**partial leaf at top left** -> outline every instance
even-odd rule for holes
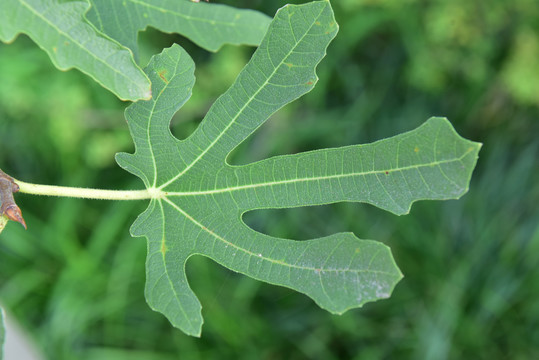
[[[240,9],[213,2],[197,2],[182,0],[127,0],[121,1],[99,0],[89,0],[92,6],[86,15],[87,19],[98,29],[123,45],[131,49],[136,56],[138,52],[137,37],[138,32],[143,30],[150,26],[164,32],[181,34],[208,51],[216,51],[225,44],[244,45],[259,45],[269,25],[271,18],[264,14],[250,9]]]
[[[0,40],[10,42],[20,33],[26,34],[48,53],[55,66],[62,70],[76,68],[89,76],[123,100],[149,99],[151,95],[151,87],[149,79],[141,69],[136,64],[130,51],[126,48],[97,31],[93,26],[86,22],[84,15],[90,4],[80,1],[60,3],[56,0],[0,0]]]

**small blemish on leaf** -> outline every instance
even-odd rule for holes
[[[161,79],[167,84],[169,83],[168,79],[164,76],[167,74],[167,70],[165,69],[160,71],[159,70],[158,74]]]
[[[329,27],[327,31],[326,30],[325,34],[329,34],[335,31],[336,24],[335,22],[331,22],[330,24],[329,22]]]
[[[70,42],[68,41],[64,41],[64,45],[66,46],[70,45]]]
[[[167,252],[168,249],[164,240],[163,238],[162,245],[160,251],[163,255]]]
[[[315,24],[316,25],[321,25],[320,21],[316,21]]]
[[[53,47],[52,49],[55,54],[57,51],[57,47]]]
[[[291,63],[286,63],[284,64],[290,68],[294,67],[293,66],[293,64]]]
[[[419,148],[417,146],[414,148],[414,152],[417,153],[419,152]]]
[[[307,86],[313,85],[313,81],[309,81],[305,84],[307,85],[309,85]]]
[[[388,175],[390,173],[387,171],[385,171],[385,174]]]

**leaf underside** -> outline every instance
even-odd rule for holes
[[[55,66],[61,70],[76,68],[89,76],[123,100],[149,99],[151,96],[149,80],[143,71],[136,64],[130,51],[122,46],[99,33],[83,17],[89,6],[86,2],[77,1],[59,4],[57,0],[0,0],[0,40],[10,42],[20,33],[25,33],[44,50],[47,52]]]
[[[230,89],[215,102],[196,131],[185,140],[178,140],[170,134],[169,124],[173,114],[189,99],[194,81],[194,64],[185,51],[175,45],[153,58],[146,70],[152,82],[153,100],[136,102],[125,111],[136,148],[135,154],[117,154],[117,160],[121,167],[140,177],[154,196],[147,209],[132,226],[131,235],[148,237],[146,298],[151,307],[167,316],[173,325],[192,335],[200,335],[202,323],[201,305],[189,286],[185,272],[185,263],[190,256],[197,254],[208,257],[232,270],[269,283],[288,287],[308,295],[321,307],[333,313],[340,313],[378,299],[389,297],[396,283],[402,278],[388,247],[378,242],[358,239],[353,233],[341,233],[304,242],[272,237],[252,230],[241,220],[244,213],[255,209],[293,207],[351,201],[368,203],[398,214],[407,214],[413,202],[422,199],[456,199],[466,192],[480,145],[459,137],[445,118],[432,118],[416,130],[370,144],[343,147],[275,157],[243,166],[231,166],[226,161],[228,154],[261,125],[275,111],[312,89],[317,80],[315,69],[338,29],[328,0],[298,6],[288,5],[277,13],[262,43]]]
[[[201,47],[211,51],[216,51],[225,44],[234,44],[259,45],[271,20],[268,16],[256,11],[239,9],[219,4],[205,3],[195,3],[184,0],[128,0],[120,1],[100,0],[89,0],[92,6],[85,17],[100,30],[130,49],[136,54],[138,53],[137,40],[137,32],[150,26],[165,32],[178,33],[188,38]]]

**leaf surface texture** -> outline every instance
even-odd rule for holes
[[[196,254],[208,257],[232,270],[269,283],[288,287],[308,295],[321,307],[333,313],[340,313],[378,299],[389,297],[395,285],[402,277],[387,246],[379,242],[358,239],[353,233],[342,233],[301,242],[273,237],[252,230],[241,219],[245,212],[258,209],[294,207],[348,201],[369,203],[397,214],[406,214],[413,202],[422,199],[453,199],[465,194],[480,145],[459,137],[445,118],[432,118],[416,130],[370,144],[350,146],[275,157],[241,166],[227,164],[226,157],[278,109],[311,90],[317,81],[315,69],[338,30],[329,1],[320,1],[299,6],[289,5],[278,12],[260,46],[230,89],[217,99],[195,132],[185,140],[178,140],[170,134],[169,124],[173,115],[190,97],[194,81],[194,63],[179,46],[173,46],[152,59],[146,70],[152,82],[154,98],[149,101],[140,101],[127,108],[126,115],[136,147],[135,154],[118,154],[117,161],[126,170],[140,177],[153,196],[148,208],[135,222],[131,230],[132,236],[146,236],[148,244],[146,298],[152,308],[165,314],[172,324],[191,335],[200,335],[202,323],[201,305],[189,286],[185,272],[185,264],[189,257]]]

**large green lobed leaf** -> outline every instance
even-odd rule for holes
[[[198,45],[208,50],[216,51],[225,44],[236,44],[259,45],[271,20],[268,16],[256,11],[238,9],[220,4],[202,3],[196,3],[186,0],[128,0],[120,1],[100,0],[89,0],[92,6],[87,15],[88,20],[100,30],[131,49],[136,55],[138,51],[137,42],[137,32],[151,26],[165,32],[178,33],[185,36]]]
[[[378,299],[389,297],[396,283],[402,278],[388,247],[378,242],[358,239],[353,233],[341,233],[318,239],[299,241],[272,237],[252,230],[241,219],[245,212],[258,209],[292,207],[347,201],[370,203],[397,214],[406,214],[413,202],[422,199],[451,199],[459,197],[466,192],[480,146],[457,135],[446,118],[432,118],[416,130],[371,144],[351,146],[276,157],[243,166],[232,166],[226,162],[227,156],[274,112],[312,89],[317,80],[315,69],[338,30],[329,1],[320,1],[298,6],[288,5],[278,12],[259,48],[228,91],[215,102],[198,128],[188,139],[180,141],[171,135],[169,125],[172,116],[190,96],[194,80],[192,59],[176,45],[153,58],[146,70],[152,81],[154,98],[131,105],[125,113],[136,148],[135,154],[118,154],[117,161],[125,169],[141,178],[153,196],[148,208],[137,220],[131,230],[132,236],[147,236],[148,244],[146,298],[152,308],[165,314],[173,325],[192,335],[200,335],[202,324],[201,305],[189,286],[185,272],[185,263],[190,256],[197,254],[208,257],[228,268],[266,282],[292,288],[309,296],[321,307],[336,314]]]
[[[144,72],[136,64],[130,51],[122,46],[99,33],[83,17],[89,6],[86,2],[79,1],[64,3],[59,3],[55,0],[0,0],[0,40],[10,42],[20,33],[24,33],[31,37],[41,48],[47,52],[55,66],[62,70],[76,68],[89,76],[123,100],[130,100],[147,99],[151,97],[150,84]]]

